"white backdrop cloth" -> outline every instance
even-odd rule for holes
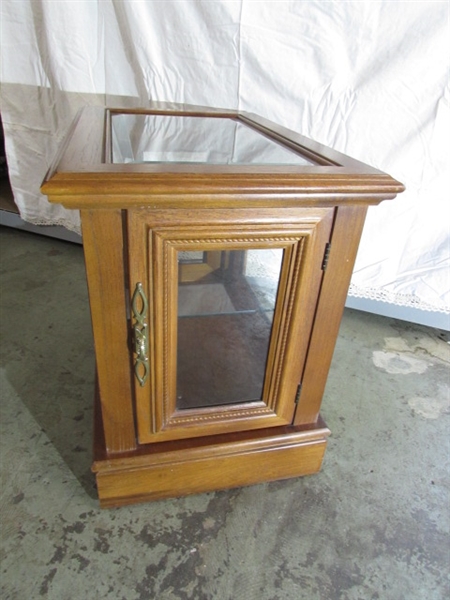
[[[2,71],[2,113],[11,183],[23,220],[38,224],[61,224],[72,230],[79,230],[79,214],[48,203],[38,189],[60,142],[79,107],[88,104],[119,106],[133,101],[145,105],[148,99],[242,109],[257,113],[385,171],[404,183],[408,189],[394,201],[370,208],[352,280],[351,294],[429,310],[450,312],[449,251],[450,196],[449,155],[449,5],[447,1],[356,0],[352,1],[208,1],[40,0],[3,0],[1,7]]]

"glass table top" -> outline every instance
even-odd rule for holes
[[[111,118],[112,162],[117,164],[132,163],[203,163],[223,165],[311,165],[316,163],[234,118],[169,115],[114,113]]]

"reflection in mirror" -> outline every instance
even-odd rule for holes
[[[245,165],[250,164],[310,165],[314,163],[296,152],[286,147],[239,121],[231,118],[163,115],[114,113],[111,117],[112,163],[159,163],[163,162],[225,164]]]
[[[274,314],[283,256],[283,249],[254,249],[250,250],[207,251],[199,253],[178,252],[178,329],[177,352],[177,410],[224,405],[261,400]],[[195,255],[195,262],[189,262]]]

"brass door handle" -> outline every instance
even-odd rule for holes
[[[134,321],[133,330],[133,339],[135,359],[134,362],[134,371],[137,379],[141,387],[145,385],[148,377],[149,371],[148,344],[148,326],[146,321],[148,309],[148,302],[142,285],[139,281],[136,285],[131,304]]]

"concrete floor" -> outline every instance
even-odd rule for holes
[[[323,415],[332,432],[321,474],[304,478],[111,510],[99,510],[91,468],[91,428],[94,362],[82,249],[72,244],[4,228],[0,231],[2,275],[2,366],[1,375],[2,409],[1,462],[2,559],[1,596],[2,600],[65,599],[164,600],[428,600],[449,598],[449,482],[448,478],[449,402],[449,347],[436,330],[348,310],[344,317],[323,405]]]

